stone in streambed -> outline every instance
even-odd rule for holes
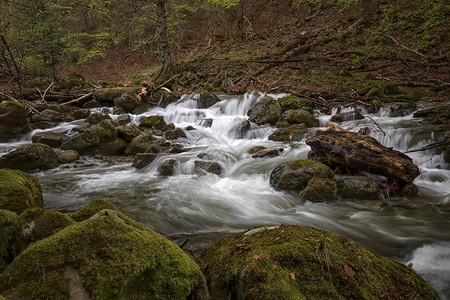
[[[158,154],[150,153],[137,153],[134,160],[132,166],[137,168],[138,170],[147,166],[156,159],[157,155]]]
[[[197,102],[198,108],[203,109],[208,108],[221,101],[214,93],[209,92],[205,92],[205,93],[200,94],[198,99]]]
[[[340,122],[357,120],[364,119],[364,117],[361,113],[360,110],[355,110],[355,111],[343,113],[337,113],[331,117],[331,122]]]
[[[172,130],[168,130],[164,133],[164,137],[168,140],[172,140],[180,138],[186,138],[186,135],[183,130],[179,128],[176,128]]]
[[[198,267],[191,258],[172,242],[155,232],[117,211],[104,209],[85,221],[73,224],[45,239],[35,242],[16,258],[0,276],[0,289],[7,298],[13,297],[19,299],[70,299],[73,294],[81,290],[85,296],[94,299],[186,299],[190,297],[197,299],[208,299],[206,283]],[[43,281],[43,269],[46,273]]]
[[[19,214],[29,208],[36,207],[43,207],[43,198],[40,184],[37,178],[21,171],[6,169],[0,169],[0,209],[9,210]]]
[[[51,147],[47,145],[36,143],[31,144],[25,144],[12,151],[5,155],[0,158],[0,168],[5,168],[16,169],[24,171],[28,171],[43,170],[54,168],[58,165],[58,157]]]
[[[24,107],[21,103],[13,101],[8,101],[6,102],[0,103],[0,142],[5,142],[11,139],[16,138],[30,130],[30,128],[27,117],[27,113]]]
[[[114,99],[114,104],[118,107],[124,109],[125,112],[131,112],[140,105],[141,101],[141,98],[136,96],[136,95],[128,93],[125,93],[120,96]]]
[[[259,125],[268,124],[274,125],[280,117],[282,112],[282,108],[280,102],[270,97],[266,96],[255,104],[248,112],[249,120]]]
[[[300,197],[305,200],[312,201],[310,202],[315,202],[332,201],[337,200],[337,186],[336,182],[332,179],[327,179],[314,177],[309,180],[305,189],[300,193]]]
[[[173,176],[175,172],[176,167],[178,163],[179,162],[175,159],[169,159],[165,161],[158,167],[158,171],[160,175],[165,176]]]
[[[10,249],[13,235],[17,226],[18,218],[16,213],[8,210],[0,209],[0,273],[3,272],[6,267],[12,262],[14,257]]]
[[[274,157],[279,156],[280,150],[278,149],[262,149],[262,150],[255,152],[257,153],[252,154],[252,158],[257,158],[270,157]],[[282,147],[281,150],[283,150]]]
[[[134,155],[140,153],[157,153],[165,151],[170,148],[170,143],[165,141],[164,139],[157,138],[152,134],[148,132],[144,132],[132,140],[125,150],[125,155]]]
[[[148,128],[156,130],[166,131],[170,129],[174,129],[167,125],[166,123],[163,116],[156,115],[152,115],[154,116],[142,117],[140,121],[139,127]]]
[[[230,235],[215,242],[200,256],[201,265],[207,266],[204,272],[212,299],[310,299],[323,298],[346,299],[397,298],[438,299],[435,291],[408,266],[372,252],[343,236],[310,227],[283,225],[277,227],[264,227]]]
[[[350,199],[363,200],[371,200],[378,199],[380,190],[379,189],[378,182],[366,176],[360,175],[336,175],[334,178],[337,184],[338,188],[338,196],[343,199],[350,200]]]
[[[216,162],[200,161],[195,161],[194,163],[195,167],[194,167],[196,175],[205,175],[208,173],[218,175],[222,174],[221,173],[222,169],[220,164]]]
[[[96,125],[100,123],[100,122],[104,120],[108,120],[112,118],[110,116],[106,114],[96,113],[92,113],[86,118],[85,123],[89,123],[91,125]]]
[[[45,144],[53,148],[57,148],[60,147],[62,141],[65,136],[65,134],[47,131],[48,132],[39,132],[33,135],[32,138],[32,142],[34,143],[38,143]]]
[[[295,110],[288,110],[284,112],[283,113],[276,124],[277,127],[287,127],[291,125],[299,124],[303,124],[308,128],[312,127],[316,127],[320,124],[318,119],[314,117],[314,115],[307,111],[302,109],[297,109]]]
[[[118,135],[119,138],[122,138],[128,142],[132,142],[131,141],[142,133],[141,129],[135,124],[133,123],[125,126],[120,126],[116,127],[116,128]]]
[[[96,200],[92,200],[86,205],[77,211],[70,215],[70,217],[74,220],[78,222],[81,222],[87,220],[99,212],[104,209],[115,210],[115,209],[114,205],[109,202],[105,200],[99,199],[94,199]]]
[[[276,141],[290,142],[293,141],[299,141],[303,140],[306,136],[308,132],[308,130],[305,124],[297,124],[295,125],[278,129],[269,136],[269,140]]]

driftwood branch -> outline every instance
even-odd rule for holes
[[[406,153],[419,152],[428,150],[440,147],[446,146],[450,144],[450,141],[448,140],[446,141],[433,143],[418,149],[412,150],[410,150],[403,153]]]
[[[374,123],[383,134],[388,136],[390,138],[392,137],[384,131],[375,120],[373,120],[370,116],[366,115],[368,116],[364,116],[366,117]]]
[[[90,92],[90,93],[83,95],[82,96],[67,102],[61,103],[61,105],[69,105],[80,102],[81,101],[87,98],[88,98],[93,95],[93,92]]]
[[[160,89],[173,80],[178,77],[181,76],[181,72],[180,74],[175,75],[170,78],[163,83],[156,87],[152,89],[151,93],[156,91]]]

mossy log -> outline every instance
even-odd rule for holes
[[[411,158],[403,153],[384,146],[374,138],[354,132],[350,132],[336,127],[332,127],[325,131],[318,131],[314,137],[308,138],[306,142],[311,148],[310,156],[318,159],[319,161],[332,168],[341,167],[345,169],[354,169],[384,176],[390,180],[395,181],[401,185],[412,182],[420,173],[419,168],[413,163]]]

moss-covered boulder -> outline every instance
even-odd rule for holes
[[[158,171],[160,175],[165,176],[173,176],[175,172],[176,168],[179,163],[176,159],[168,159],[161,163],[162,164],[158,167]]]
[[[371,200],[378,199],[380,190],[379,191],[378,182],[366,176],[360,175],[336,175],[334,178],[337,184],[338,188],[338,196],[343,199],[350,200],[350,199],[365,200]]]
[[[348,121],[359,120],[364,119],[364,117],[360,111],[361,110],[354,110],[354,111],[342,113],[337,113],[331,117],[330,121],[333,122],[341,122]]]
[[[81,75],[79,74],[73,73],[68,76],[64,78],[59,79],[57,83],[56,88],[58,90],[68,90],[80,88],[87,88],[92,87],[92,84]]]
[[[302,109],[298,109],[294,110],[288,110],[284,112],[283,113],[276,124],[277,127],[286,127],[290,125],[297,124],[304,124],[307,128],[320,126],[319,125],[319,121],[318,119],[314,117],[314,115],[307,111]]]
[[[279,100],[281,106],[283,110],[283,111],[290,110],[301,109],[308,110],[313,109],[313,105],[310,100],[304,98],[300,98],[294,95],[289,95]]]
[[[197,265],[175,244],[141,224],[114,210],[103,210],[84,222],[74,224],[47,238],[30,245],[24,252],[17,257],[0,276],[0,289],[6,298],[19,299],[69,299],[76,290],[93,299],[185,299],[191,295],[197,299],[207,299],[208,295],[205,280]]]
[[[209,92],[205,92],[205,93],[200,94],[198,98],[197,103],[198,108],[205,109],[203,108],[208,108],[221,101],[218,97],[218,96],[213,93]]]
[[[91,125],[96,125],[103,121],[104,120],[111,120],[111,118],[109,115],[100,113],[92,113],[86,118],[85,123],[89,123]]]
[[[300,197],[305,200],[312,201],[310,202],[315,202],[332,201],[337,200],[337,186],[336,182],[332,179],[327,179],[314,177],[309,180],[305,189],[300,193]]]
[[[125,93],[115,99],[114,98],[114,103],[117,107],[122,108],[127,112],[131,112],[140,105],[141,102],[141,98],[134,94],[126,93]]]
[[[345,237],[310,227],[283,225],[276,228],[258,228],[245,232],[233,234],[212,244],[200,257],[202,265],[208,264],[205,273],[212,299],[352,299],[438,299],[435,291],[408,266],[376,254],[368,250]]]
[[[294,160],[296,161],[281,164],[273,170],[270,176],[270,184],[277,190],[300,191],[304,189],[311,178],[315,177],[329,179],[333,177],[334,175],[333,171],[327,166],[319,162],[308,160]]]
[[[406,98],[410,100],[415,102],[419,101],[424,97],[427,95],[426,92],[423,91],[418,89],[413,89],[405,95],[405,99]]]
[[[6,268],[8,264],[12,262],[14,256],[11,254],[10,247],[12,240],[13,234],[17,225],[18,218],[17,214],[13,212],[8,210],[0,209],[0,274]]]
[[[155,115],[151,116],[145,117],[140,118],[140,122],[139,127],[148,128],[156,130],[166,131],[172,128],[170,128],[166,123],[163,116]]]
[[[95,90],[93,94],[93,98],[98,101],[108,102],[112,102],[117,98],[126,93],[130,94],[131,95],[135,95],[141,92],[143,88],[139,87],[114,87],[112,88],[103,88],[95,89]]]
[[[275,131],[269,136],[269,140],[278,141],[290,142],[291,141],[301,141],[307,136],[308,130],[305,124],[297,124],[284,128],[280,128]]]
[[[102,121],[98,124],[90,127],[84,131],[84,132],[73,137],[61,145],[61,150],[74,150],[83,155],[118,155],[123,154],[124,149],[127,147],[128,143],[124,140],[118,137],[115,127],[119,125],[115,121],[108,119]]]
[[[20,170],[25,171],[29,171],[44,170],[54,168],[58,165],[58,158],[57,154],[53,151],[51,147],[47,145],[38,143],[34,143],[32,144],[25,144],[12,151],[5,155],[0,158],[0,168],[7,168]]]
[[[13,240],[12,251],[15,257],[22,252],[32,243],[52,235],[76,222],[68,216],[59,212],[45,209],[43,208],[30,208],[18,216],[18,221]]]
[[[39,132],[33,135],[32,138],[32,142],[34,143],[38,143],[45,144],[51,147],[55,148],[60,147],[62,139],[65,137],[65,134],[54,132],[48,131],[44,131],[46,132]]]
[[[142,132],[141,130],[136,124],[133,123],[123,126],[116,127],[116,128],[119,138],[123,138],[124,139],[128,142],[131,142],[135,137],[139,136]]]
[[[281,108],[280,102],[270,97],[265,97],[259,101],[249,110],[247,114],[250,121],[255,123],[259,125],[268,124],[274,125],[278,120],[281,115],[282,111],[282,106]]]
[[[168,149],[171,144],[163,139],[157,138],[148,132],[144,132],[132,140],[125,150],[125,155],[132,155],[140,153],[158,153],[164,151]]]
[[[0,142],[5,142],[11,139],[16,138],[30,130],[30,128],[27,117],[27,113],[24,107],[21,103],[13,101],[8,101],[6,102],[0,103]]]
[[[89,202],[88,204],[72,214],[70,217],[74,220],[78,222],[81,222],[86,220],[90,218],[100,211],[104,209],[115,210],[115,209],[114,205],[109,202],[105,200],[100,199],[96,199]]]
[[[10,210],[19,214],[29,208],[36,207],[43,207],[43,198],[40,184],[37,178],[26,173],[16,170],[4,169],[0,169],[0,209]]]

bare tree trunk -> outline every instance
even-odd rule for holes
[[[167,0],[156,0],[157,8],[157,24],[158,28],[159,44],[161,53],[162,67],[161,73],[169,73],[172,67],[170,50],[169,43],[167,28],[166,8]]]

